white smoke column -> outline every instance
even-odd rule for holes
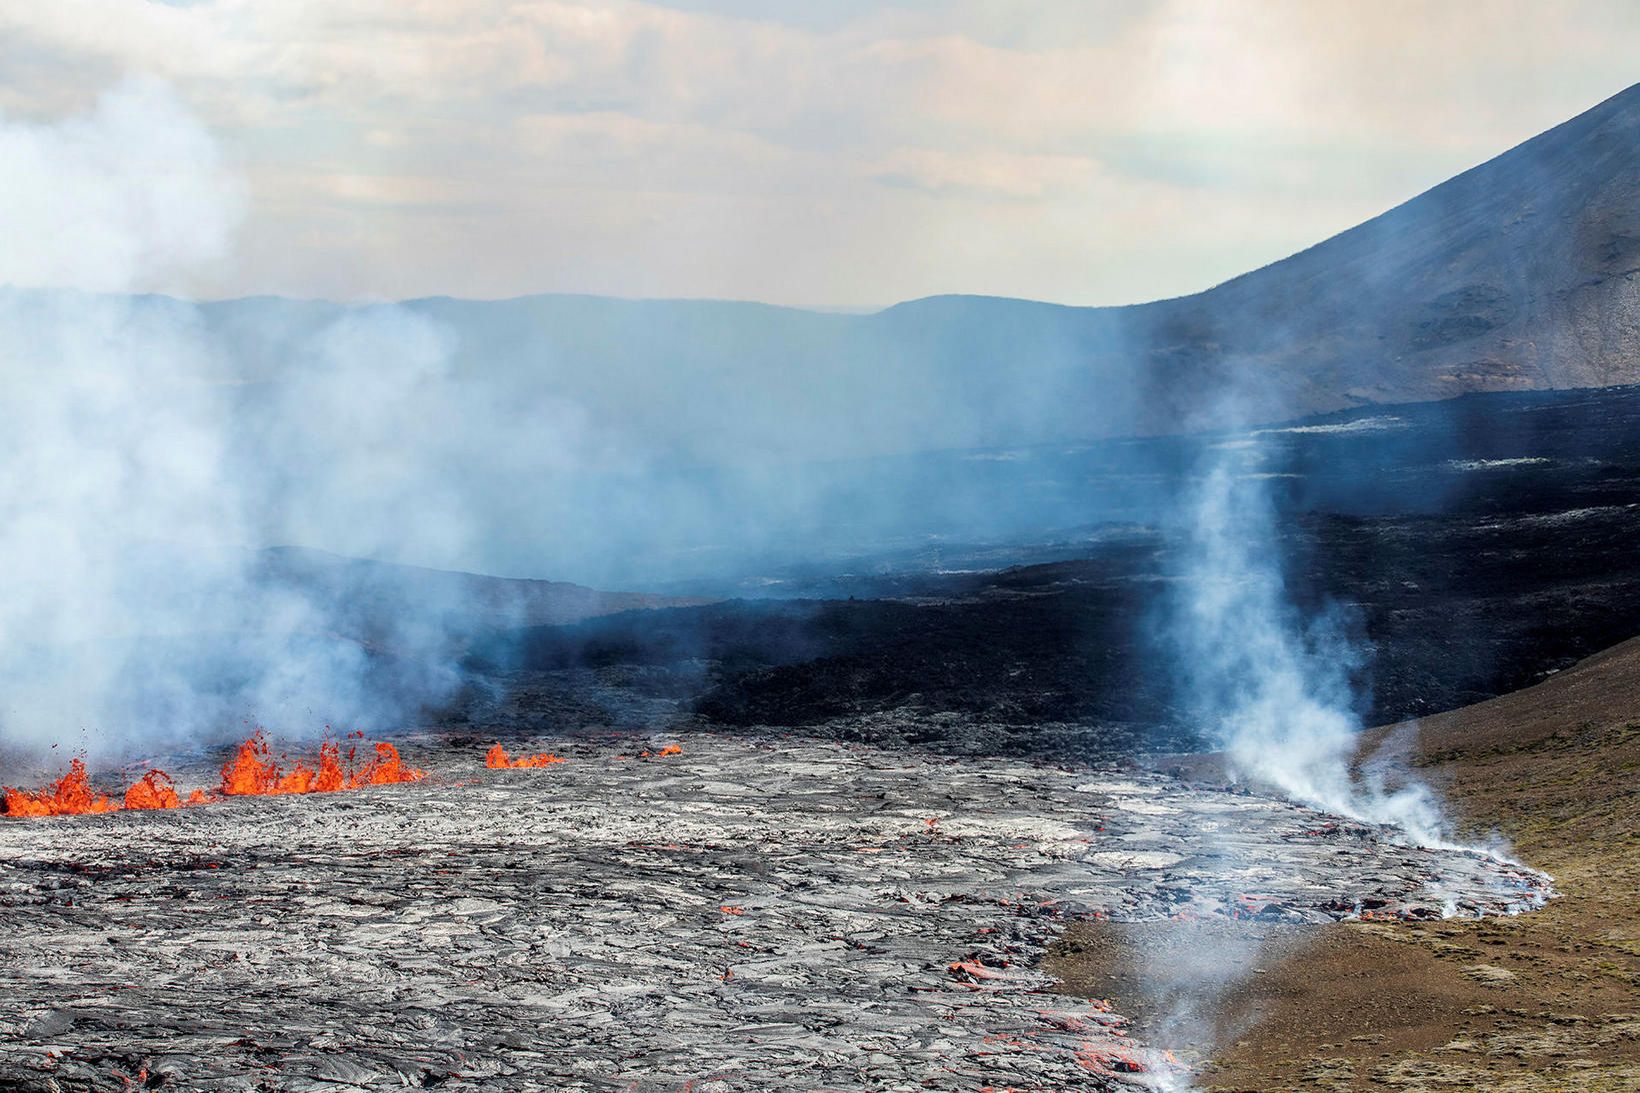
[[[1183,556],[1169,606],[1168,633],[1176,654],[1176,672],[1195,714],[1227,757],[1233,775],[1279,791],[1301,803],[1340,815],[1393,828],[1416,845],[1484,853],[1508,861],[1504,849],[1458,845],[1434,793],[1411,773],[1396,740],[1356,768],[1361,729],[1353,678],[1365,662],[1362,646],[1349,635],[1337,610],[1305,617],[1290,594],[1283,576],[1279,514],[1270,493],[1264,436],[1256,432],[1212,444],[1205,469],[1183,496]],[[1230,992],[1257,967],[1265,946],[1255,925],[1228,921],[1195,927],[1188,940],[1145,955],[1135,971],[1165,1014],[1155,1038],[1202,1058],[1222,1039],[1239,1035],[1258,1015],[1226,1009]],[[1153,1087],[1171,1093],[1195,1089],[1189,1075],[1180,1069],[1157,1074]],[[1209,852],[1214,836],[1204,832],[1202,852]]]
[[[45,126],[0,118],[0,221],[6,246],[0,250],[0,284],[65,287],[117,294],[137,288],[186,288],[190,275],[227,257],[244,205],[238,178],[223,168],[215,139],[162,82],[135,77],[104,93],[88,115]]]
[[[1297,801],[1348,817],[1399,828],[1410,841],[1423,846],[1457,848],[1436,796],[1395,763],[1369,764],[1366,778],[1352,773],[1361,729],[1351,677],[1363,662],[1363,651],[1348,637],[1334,612],[1306,620],[1289,599],[1282,573],[1277,514],[1271,500],[1260,437],[1217,444],[1213,461],[1187,500],[1185,562],[1172,631],[1179,646],[1181,674],[1193,703],[1238,775],[1273,786]]]
[[[211,136],[162,85],[134,80],[107,92],[88,115],[47,127],[0,119],[0,283],[66,287],[56,292],[6,291],[0,299],[0,561],[6,589],[0,600],[0,733],[10,741],[78,737],[95,750],[113,712],[104,703],[138,634],[163,634],[174,620],[146,617],[135,602],[156,590],[144,579],[145,553],[156,543],[190,543],[201,556],[239,536],[238,500],[220,483],[222,400],[204,347],[185,309],[141,308],[119,293],[141,284],[178,283],[188,270],[219,260],[227,253],[240,204],[237,185],[222,170]]]
[[[47,125],[0,120],[0,239],[0,378],[0,751],[36,754],[59,742],[103,759],[234,736],[256,721],[283,735],[318,734],[326,724],[382,730],[457,687],[445,622],[457,605],[420,599],[375,612],[367,637],[335,590],[270,575],[261,547],[304,542],[370,553],[388,543],[432,555],[451,555],[468,539],[470,523],[444,448],[425,441],[440,414],[472,415],[446,365],[451,341],[431,322],[385,306],[297,338],[282,384],[247,383],[231,346],[216,344],[192,304],[132,293],[158,288],[186,292],[193,277],[230,258],[243,196],[208,130],[160,83],[135,79],[109,90],[86,115]]]

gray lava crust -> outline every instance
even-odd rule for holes
[[[1383,831],[1269,799],[1190,787],[1162,776],[1001,760],[970,760],[792,739],[689,736],[679,756],[618,758],[642,743],[538,739],[570,760],[542,770],[485,771],[481,753],[429,737],[402,742],[407,759],[432,771],[427,783],[306,797],[239,799],[185,810],[0,823],[0,1089],[376,1090],[839,1090],[1110,1089],[1148,1085],[1166,1064],[1161,1053],[1133,1042],[1109,1008],[1058,995],[1036,963],[1068,918],[1096,915],[1135,921],[1204,914],[1316,923],[1364,912],[1386,916],[1511,913],[1541,897],[1541,877],[1476,855],[1408,848]],[[205,768],[174,771],[180,784],[213,781]]]

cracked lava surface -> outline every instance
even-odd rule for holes
[[[434,736],[399,738],[407,759],[430,772],[426,782],[329,795],[239,799],[177,810],[0,822],[0,1088],[255,1090],[435,1087],[451,1090],[924,1090],[1141,1088],[1166,1076],[1165,1047],[1136,1044],[1108,1006],[1057,995],[1036,962],[1067,921],[1090,914],[1135,921],[1210,915],[1315,923],[1362,914],[1417,917],[1512,912],[1542,898],[1543,877],[1475,855],[1399,846],[1385,831],[1262,797],[1193,788],[1161,775],[1005,760],[971,760],[800,739],[688,736],[682,752],[636,759],[643,742],[576,737],[528,742],[568,760],[539,769],[484,769],[484,749]],[[177,770],[179,782],[210,780],[205,760]]]

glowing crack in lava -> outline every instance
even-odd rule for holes
[[[485,764],[488,769],[500,769],[541,768],[566,762],[565,758],[549,753],[542,753],[531,756],[521,756],[515,759],[509,756],[502,744],[496,743],[486,753]]]
[[[659,758],[681,754],[683,749],[679,744],[668,744],[653,752],[647,749],[644,750],[637,755],[637,759],[644,759]],[[627,760],[633,757],[625,754],[615,756],[619,760]]]
[[[286,773],[274,759],[264,734],[259,730],[239,746],[235,755],[221,769],[221,784],[215,792],[195,788],[184,800],[167,773],[153,768],[126,789],[120,802],[92,789],[83,758],[72,758],[69,771],[48,789],[33,791],[4,787],[4,814],[11,817],[45,817],[143,810],[172,809],[236,796],[289,795],[339,791],[420,781],[426,772],[405,765],[393,744],[375,743],[372,758],[360,765],[351,746],[344,757],[338,743],[326,742],[321,747],[316,769],[299,761]]]

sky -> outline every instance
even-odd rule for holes
[[[1618,2],[1242,0],[655,0],[188,0],[57,0],[0,5],[0,124],[43,127],[88,113],[107,90],[135,77],[155,82],[215,140],[210,155],[149,156],[149,181],[186,206],[191,186],[228,186],[241,216],[223,254],[154,272],[142,288],[200,297],[272,294],[352,300],[447,295],[488,298],[543,292],[757,300],[802,306],[864,308],[940,293],[983,293],[1102,306],[1187,294],[1282,257],[1378,213],[1620,91],[1637,77],[1640,5]]]

